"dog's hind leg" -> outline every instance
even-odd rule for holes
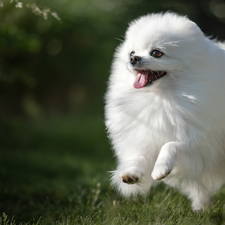
[[[191,200],[192,204],[192,208],[195,212],[196,211],[203,209],[207,206],[211,205],[211,200],[210,195],[206,187],[199,181],[195,181],[193,182],[188,184],[185,188],[186,189],[185,191],[187,194],[189,199]]]

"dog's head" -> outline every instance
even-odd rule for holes
[[[131,23],[126,33],[123,47],[123,54],[127,61],[127,67],[135,76],[133,87],[139,89],[151,85],[177,73],[177,71],[188,70],[189,65],[193,63],[197,55],[202,53],[197,52],[202,42],[200,41],[205,39],[204,35],[197,25],[185,17],[172,13],[166,13],[164,14],[153,14],[141,17]]]

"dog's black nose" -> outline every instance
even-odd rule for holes
[[[137,56],[131,56],[130,58],[130,62],[133,66],[134,65],[142,59],[141,57]]]

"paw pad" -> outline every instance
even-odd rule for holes
[[[122,181],[125,183],[129,184],[133,184],[137,182],[138,180],[138,178],[133,176],[122,176]]]

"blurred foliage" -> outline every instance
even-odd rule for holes
[[[73,110],[80,110],[89,105],[94,109],[102,109],[103,98],[110,69],[110,65],[115,47],[120,43],[128,23],[133,19],[143,14],[171,10],[187,16],[197,23],[206,34],[215,37],[225,38],[224,26],[225,18],[225,3],[221,0],[186,0],[182,1],[176,0],[169,1],[165,0],[158,1],[138,0],[63,0],[37,0],[33,2],[28,0],[0,0],[0,102],[1,108],[0,117],[5,119],[14,116],[20,116],[37,117],[45,113],[63,113]]]

